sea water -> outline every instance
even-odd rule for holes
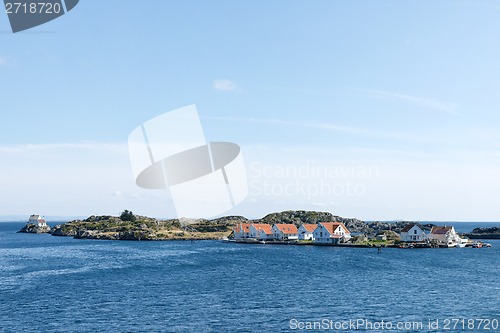
[[[23,223],[0,223],[0,332],[340,332],[385,332],[389,331],[420,332],[495,332],[494,323],[500,321],[500,241],[491,239],[492,248],[414,249],[385,248],[379,255],[375,249],[280,245],[257,245],[226,243],[218,241],[175,241],[153,242],[78,240],[68,237],[16,233]],[[478,326],[481,319],[490,320],[490,330]],[[472,227],[494,225],[478,224]]]

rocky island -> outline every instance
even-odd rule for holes
[[[47,224],[45,219],[40,215],[36,214],[32,214],[29,218],[28,223],[18,232],[21,233],[37,233],[35,234],[49,233],[51,229]]]
[[[51,228],[47,225],[43,226],[39,226],[34,224],[27,224],[18,232],[21,233],[34,233],[39,234],[46,233],[50,233]]]
[[[231,232],[233,226],[246,218],[236,216],[232,217],[225,217],[213,220],[198,220],[180,219],[160,220],[144,216],[135,215],[126,209],[119,217],[111,216],[90,216],[88,219],[71,221],[54,227],[49,232],[54,236],[70,236],[79,239],[131,240],[198,240],[219,239],[228,236]]]
[[[304,223],[315,224],[319,222],[342,222],[351,232],[372,235],[385,234],[387,238],[397,240],[399,231],[410,222],[401,221],[392,223],[386,222],[365,222],[355,218],[346,218],[334,215],[328,212],[304,211],[288,211],[272,213],[267,215],[260,219],[250,220],[242,216],[227,216],[210,220],[202,219],[185,219],[187,218],[162,220],[144,216],[135,215],[131,211],[125,210],[118,216],[92,216],[82,220],[75,220],[53,227],[49,232],[54,236],[68,236],[80,239],[131,240],[202,240],[219,239],[232,236],[233,227],[240,223],[257,223],[276,224],[287,223],[294,224],[298,227]],[[423,227],[430,230],[433,225],[424,225]]]
[[[82,220],[75,220],[50,228],[46,226],[43,232],[48,232],[54,236],[68,236],[80,239],[129,240],[202,240],[219,239],[231,236],[233,227],[240,223],[292,223],[298,226],[304,223],[314,223],[330,221],[343,222],[354,231],[375,233],[374,224],[369,227],[363,221],[356,219],[339,217],[327,212],[303,211],[288,211],[269,214],[260,219],[250,220],[242,216],[227,216],[210,220],[204,219],[189,219],[185,218],[162,220],[144,216],[135,215],[131,211],[125,210],[118,216],[92,216]],[[33,232],[41,229],[37,227],[36,229],[28,224],[19,232]]]
[[[471,233],[467,233],[464,235],[471,239],[500,239],[500,228],[496,227],[493,227],[489,228],[475,228]]]

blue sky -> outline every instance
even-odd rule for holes
[[[472,220],[499,221],[500,208],[495,199],[500,193],[499,112],[500,64],[500,5],[495,1],[149,1],[82,1],[73,11],[47,24],[22,33],[11,34],[6,15],[0,15],[0,170],[4,178],[0,184],[0,215],[40,213],[50,215],[115,214],[126,208],[142,214],[165,217],[174,215],[167,191],[146,191],[135,186],[128,160],[127,137],[135,127],[156,115],[190,104],[196,104],[208,140],[237,142],[242,148],[249,175],[250,195],[244,203],[228,213],[255,217],[286,209],[314,209],[365,219]],[[357,186],[358,192],[348,194],[349,187]]]

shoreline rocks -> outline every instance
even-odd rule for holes
[[[33,233],[37,234],[50,233],[51,228],[48,226],[38,226],[34,224],[26,224],[22,229],[17,232],[20,233]]]
[[[470,239],[500,239],[500,228],[498,227],[493,227],[489,228],[475,228],[471,233],[467,233],[464,235]]]

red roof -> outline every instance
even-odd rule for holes
[[[233,231],[238,232],[249,232],[250,224],[246,223],[239,223],[235,228],[234,226]]]
[[[298,234],[298,230],[296,226],[293,224],[275,224],[275,225],[279,230],[285,234]]]
[[[311,233],[316,229],[318,225],[316,224],[302,224],[302,225],[306,230],[306,231]]]
[[[324,226],[330,234],[333,234],[335,231],[339,226],[343,228],[345,233],[347,234],[351,234],[350,233],[343,223],[337,222],[322,222],[324,223],[319,223]]]
[[[273,234],[272,233],[272,229],[270,225],[268,224],[250,224],[257,230],[262,231],[269,235]]]

